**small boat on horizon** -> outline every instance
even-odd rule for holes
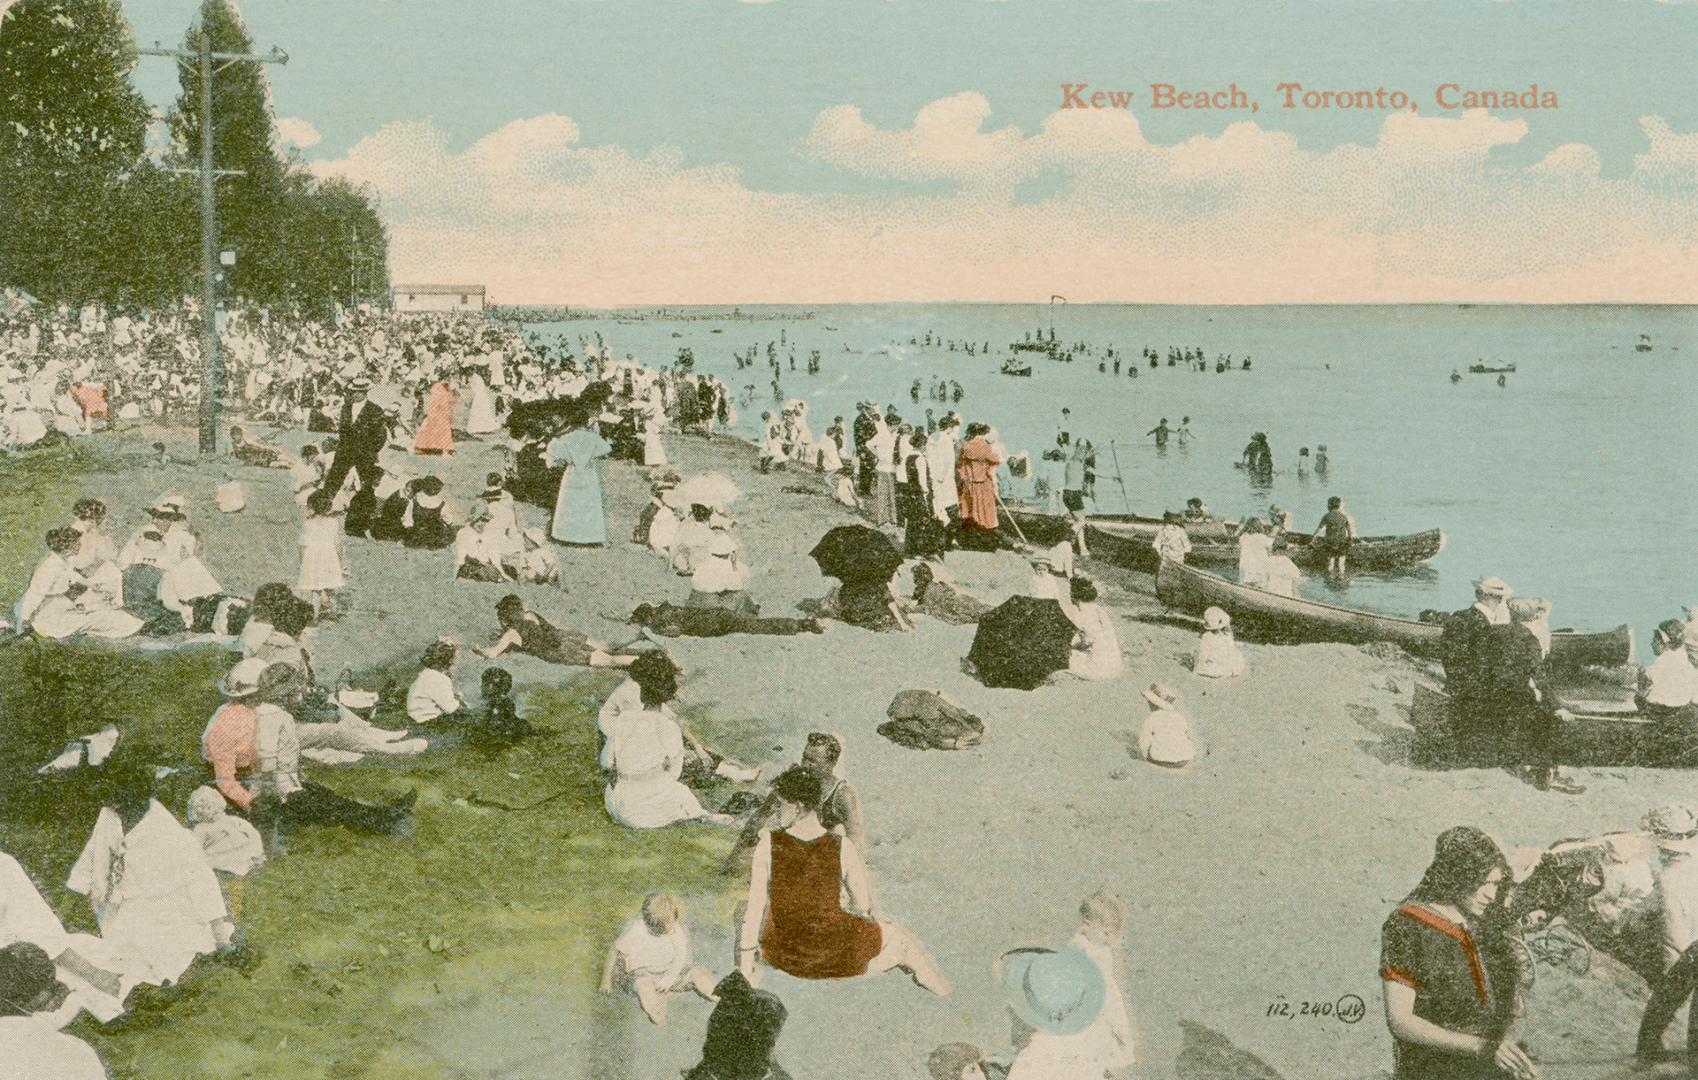
[[[1516,364],[1512,363],[1505,366],[1489,366],[1483,363],[1477,363],[1469,367],[1470,373],[1479,374],[1498,374],[1515,373],[1517,369]]]
[[[1653,350],[1653,346],[1649,335],[1642,333],[1639,336],[1639,341],[1635,347],[1635,351],[1640,352],[1649,352]]]
[[[1019,362],[1015,359],[1011,358],[1000,367],[1000,374],[1019,377],[1029,377],[1033,374],[1031,365]]]

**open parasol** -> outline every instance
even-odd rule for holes
[[[866,581],[887,583],[903,561],[903,556],[890,539],[876,529],[863,525],[856,524],[835,527],[825,534],[810,553],[824,575],[847,582]]]
[[[1076,628],[1055,600],[1016,595],[981,617],[968,658],[976,668],[979,679],[987,686],[1032,690],[1052,673],[1067,668]]]
[[[741,497],[742,492],[730,478],[721,473],[709,472],[688,477],[679,483],[675,489],[675,496],[682,505],[698,504],[723,509]]]

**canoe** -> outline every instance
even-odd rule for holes
[[[1137,515],[1105,514],[1086,517],[1086,543],[1093,556],[1126,568],[1154,574],[1158,561],[1151,542],[1162,521]],[[1382,572],[1409,569],[1436,557],[1447,541],[1441,529],[1402,536],[1359,537],[1353,544],[1346,564],[1352,572]],[[1238,540],[1227,537],[1221,520],[1188,524],[1187,531],[1194,550],[1186,557],[1188,566],[1237,567],[1239,559]],[[1071,528],[1066,518],[1041,513],[1026,507],[1010,507],[1023,532],[1055,536],[1048,544],[1071,537]],[[1302,568],[1318,571],[1325,570],[1325,557],[1313,547],[1313,535],[1287,531],[1287,555]]]
[[[1637,712],[1632,703],[1568,702],[1573,719],[1558,721],[1554,742],[1557,763],[1571,766],[1614,767],[1654,764],[1663,767],[1689,767],[1698,761],[1698,756],[1674,751],[1660,738],[1654,722]],[[1451,709],[1451,699],[1443,692],[1418,682],[1414,688],[1409,720],[1416,733],[1416,759],[1427,765],[1506,765],[1501,751],[1457,731]]]
[[[1221,607],[1233,617],[1235,633],[1248,638],[1281,643],[1316,642],[1364,643],[1382,641],[1396,644],[1417,655],[1434,656],[1438,652],[1443,632],[1442,624],[1385,616],[1304,599],[1281,596],[1230,581],[1183,564],[1163,561],[1156,575],[1157,596],[1166,607],[1199,616],[1209,606]],[[1619,667],[1633,662],[1634,638],[1631,627],[1624,625],[1609,631],[1594,633],[1557,632],[1552,635],[1551,663],[1572,669],[1584,666]]]
[[[1504,366],[1489,366],[1481,364],[1476,364],[1469,367],[1470,373],[1483,374],[1516,373],[1516,364],[1511,364]]]
[[[1358,537],[1351,546],[1346,565],[1351,571],[1380,572],[1407,569],[1431,560],[1441,552],[1446,541],[1443,530],[1433,529],[1409,535]],[[1186,530],[1194,548],[1187,558],[1188,565],[1236,567],[1239,561],[1238,540],[1226,536],[1224,527],[1206,521]],[[1096,535],[1109,534],[1140,541],[1148,547],[1161,523],[1152,519],[1123,515],[1101,515],[1087,519],[1087,543]],[[1282,534],[1287,543],[1286,553],[1300,568],[1325,570],[1326,558],[1315,546],[1313,534],[1289,531]]]

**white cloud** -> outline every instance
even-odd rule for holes
[[[302,118],[294,117],[281,117],[276,120],[275,127],[278,142],[283,145],[291,145],[301,149],[306,149],[321,143],[322,136],[312,123]]]
[[[904,128],[879,128],[848,104],[824,110],[796,145],[797,152],[841,171],[850,190],[863,178],[929,184],[908,194],[792,194],[754,190],[731,164],[685,167],[675,147],[635,155],[620,146],[586,145],[575,121],[553,114],[516,120],[457,153],[429,120],[389,124],[316,170],[374,184],[392,232],[396,276],[482,279],[499,300],[582,303],[1023,299],[1058,292],[1075,299],[1199,302],[1698,300],[1698,134],[1677,134],[1659,117],[1641,121],[1649,145],[1629,178],[1605,178],[1596,150],[1569,143],[1527,167],[1500,165],[1491,151],[1527,138],[1528,122],[1474,111],[1443,117],[1389,115],[1373,143],[1307,151],[1290,135],[1246,122],[1170,145],[1148,142],[1133,112],[1057,111],[1031,135],[1012,127],[986,129],[991,107],[981,94],[962,93],[930,103]],[[1060,176],[1055,193],[1034,202],[1015,197],[1025,181]]]

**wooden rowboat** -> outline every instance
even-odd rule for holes
[[[1087,517],[1085,528],[1087,546],[1094,557],[1127,568],[1154,574],[1158,561],[1152,542],[1161,520],[1129,515],[1104,514]],[[1402,536],[1359,537],[1352,545],[1346,564],[1351,571],[1382,572],[1409,569],[1433,558],[1442,550],[1446,539],[1441,529]],[[1186,528],[1193,547],[1186,564],[1195,566],[1236,567],[1239,561],[1238,541],[1228,537],[1219,522],[1200,522]],[[1025,534],[1054,538],[1033,541],[1051,544],[1072,536],[1069,519],[1016,506],[1009,510]],[[1287,555],[1302,568],[1324,571],[1326,558],[1314,547],[1312,534],[1286,532]]]
[[[1469,373],[1484,374],[1516,373],[1516,365],[1512,363],[1504,366],[1489,366],[1477,363],[1469,367]]]
[[[1693,755],[1674,752],[1662,740],[1654,722],[1637,712],[1632,703],[1568,702],[1573,719],[1559,720],[1553,745],[1559,764],[1600,767],[1649,764],[1691,766]],[[1479,736],[1470,737],[1465,726],[1459,730],[1448,694],[1420,683],[1415,685],[1409,719],[1416,733],[1418,757],[1427,763],[1466,764],[1503,764],[1492,759],[1493,747],[1479,745]]]
[[[1432,656],[1438,653],[1443,633],[1443,625],[1364,612],[1299,598],[1285,597],[1221,578],[1189,566],[1164,560],[1156,575],[1157,596],[1166,607],[1198,616],[1210,606],[1222,608],[1233,617],[1235,631],[1244,637],[1273,642],[1391,642],[1419,655]],[[1552,636],[1551,663],[1572,669],[1584,666],[1619,667],[1633,662],[1634,638],[1631,628],[1625,625],[1600,633],[1555,632]]]

